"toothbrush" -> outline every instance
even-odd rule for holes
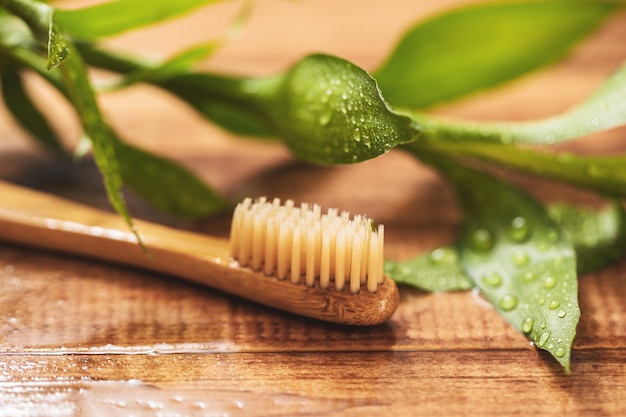
[[[134,221],[148,253],[139,245],[136,237],[122,218],[116,215],[39,192],[0,181],[0,240],[137,267],[199,283],[265,305],[299,315],[331,322],[352,325],[374,325],[382,323],[391,317],[399,302],[398,290],[394,282],[383,274],[383,226],[374,229],[372,222],[363,216],[351,217],[332,209],[323,214],[319,205],[296,205],[291,201],[245,199],[234,211],[230,239],[217,238],[142,221]]]

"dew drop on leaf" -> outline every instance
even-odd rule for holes
[[[524,242],[528,238],[530,231],[529,227],[528,222],[525,217],[519,216],[512,219],[509,234],[511,239],[515,242],[520,243]]]
[[[547,330],[540,335],[540,336],[537,342],[537,344],[539,347],[543,347],[548,340],[551,334],[551,331]]]
[[[472,243],[475,249],[481,250],[485,251],[491,249],[493,245],[492,237],[489,231],[483,228],[479,228],[473,233],[472,238]]]
[[[559,241],[560,237],[560,235],[558,231],[554,229],[550,229],[547,233],[547,238],[549,243],[555,243]]]
[[[532,271],[526,271],[523,276],[523,280],[526,282],[530,282],[534,280],[536,276],[534,272]]]
[[[521,327],[522,331],[525,333],[529,333],[532,331],[534,323],[534,319],[531,317],[526,317],[523,321]]]
[[[564,318],[567,314],[568,313],[564,310],[559,310],[559,313],[558,311],[557,315],[559,318]]]
[[[509,294],[505,294],[500,300],[499,305],[500,308],[505,311],[510,311],[514,309],[517,305],[518,299],[514,296]]]
[[[435,265],[438,265],[444,262],[447,256],[445,248],[438,248],[430,252],[429,258],[430,262]]]
[[[566,352],[566,350],[564,348],[560,347],[555,350],[554,355],[559,358],[564,356]]]
[[[481,279],[484,284],[490,287],[495,288],[501,285],[502,283],[502,276],[498,273],[494,271],[488,271],[483,274],[483,275]]]
[[[512,256],[514,264],[518,267],[522,267],[527,265],[529,261],[529,256],[527,252],[521,249],[519,249],[514,251]]]
[[[555,277],[551,275],[547,275],[542,278],[543,287],[547,289],[555,288],[557,281]]]
[[[330,121],[332,117],[332,112],[328,111],[321,114],[318,120],[320,125],[322,126],[326,126]]]
[[[560,306],[560,302],[557,300],[552,300],[549,304],[549,309],[553,310],[559,307]]]

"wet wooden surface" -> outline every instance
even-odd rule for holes
[[[617,416],[626,415],[626,261],[580,279],[581,318],[573,352],[572,375],[567,376],[549,356],[535,349],[475,293],[428,294],[403,287],[399,309],[387,324],[370,328],[353,328],[321,323],[272,310],[209,289],[149,273],[0,242],[0,416],[90,416],[99,415],[169,416],[374,415],[480,415]],[[153,88],[137,87],[102,97],[102,107],[119,132],[136,143],[184,163],[230,198],[262,194],[317,202],[369,215],[386,226],[388,258],[408,258],[453,240],[459,221],[452,194],[435,173],[397,151],[360,165],[335,168],[312,167],[296,161],[279,145],[237,139],[204,122],[189,109]],[[321,51],[339,54],[367,68],[374,68],[408,23],[459,3],[452,1],[416,5],[409,1],[375,2],[369,8],[355,11],[355,1],[260,2],[246,32],[204,65],[208,68],[250,74],[277,72],[306,52]],[[496,93],[487,93],[437,111],[448,114],[489,119],[526,119],[548,115],[566,109],[586,96],[626,57],[626,16],[621,14],[558,67],[536,73]],[[64,168],[36,149],[0,108],[0,177],[96,206],[107,207],[97,174],[89,163]],[[239,10],[236,2],[211,7],[184,21],[168,24],[160,30],[132,33],[111,42],[128,48],[140,47],[156,55],[167,54],[198,39],[219,33]],[[228,232],[228,213],[191,224],[153,212],[130,193],[128,201],[135,216],[222,237]],[[570,146],[586,152],[626,151],[624,128]],[[542,198],[594,201],[589,195],[535,180],[531,188]],[[77,141],[78,129],[68,109],[57,104],[50,110],[69,147]],[[33,78],[33,86],[42,90],[44,103],[59,103],[59,98]]]

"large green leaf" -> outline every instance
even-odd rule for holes
[[[190,71],[176,73],[164,78],[147,77],[145,81],[152,83],[168,91],[189,104],[204,117],[222,127],[238,134],[249,136],[266,137],[272,135],[265,121],[252,107],[256,98],[253,93],[252,97],[242,92],[249,90],[254,92],[254,80],[249,80],[233,78],[204,73]],[[90,65],[123,74],[149,74],[156,66],[152,63],[145,62],[130,56],[103,49],[90,42],[78,42],[77,46]]]
[[[0,77],[2,94],[6,105],[18,122],[38,140],[42,144],[49,149],[60,153],[63,149],[56,134],[49,124],[47,120],[31,100],[22,83],[22,79],[18,73],[12,69],[8,68],[1,68]]]
[[[507,321],[530,339],[537,347],[549,351],[569,372],[571,349],[580,313],[577,298],[578,289],[575,250],[567,235],[561,232],[558,225],[541,205],[522,190],[488,175],[462,166],[441,157],[431,159],[453,183],[457,191],[464,218],[464,227],[459,240],[460,261],[467,274],[486,297]]]
[[[217,0],[114,0],[83,8],[75,9],[57,9],[55,13],[55,19],[65,32],[75,37],[85,39],[96,39],[116,35],[131,30],[161,22],[165,20],[180,16],[202,6],[215,2]]]
[[[549,215],[558,222],[564,232],[568,234],[576,250],[578,273],[583,274],[599,270],[621,259],[626,253],[626,214],[623,206],[619,203],[615,203],[608,207],[598,211],[562,204],[553,205],[549,207]]]
[[[343,59],[328,55],[317,54],[304,57],[284,75],[276,78],[276,88],[266,93],[267,118],[274,131],[298,157],[313,163],[328,164],[356,163],[382,155],[397,145],[415,140],[419,135],[419,127],[412,120],[393,111],[387,104],[373,78],[361,68]]]
[[[412,117],[421,124],[426,138],[466,143],[472,141],[483,144],[488,142],[506,144],[519,143],[549,145],[582,137],[589,134],[621,126],[626,125],[626,62],[608,78],[592,96],[571,110],[561,114],[541,120],[522,122],[479,122],[438,118],[423,114],[413,113]]]
[[[396,106],[415,108],[425,108],[494,86],[556,61],[570,51],[574,45],[596,28],[615,11],[624,6],[624,2],[593,1],[550,0],[546,1],[511,1],[493,2],[456,9],[439,15],[418,24],[406,34],[383,66],[373,73],[390,104]]]
[[[124,182],[130,186],[155,207],[163,211],[185,218],[197,219],[220,211],[228,207],[227,203],[208,187],[196,176],[181,166],[169,160],[117,140],[116,145],[116,156]]]
[[[548,206],[548,214],[570,238],[576,253],[578,274],[584,274],[600,270],[622,258],[626,252],[626,214],[622,204],[616,203],[598,211],[560,203]],[[474,286],[462,267],[456,248],[450,247],[441,247],[412,259],[401,261],[385,260],[385,274],[400,284],[409,285],[428,292],[461,291],[466,290]]]
[[[153,63],[152,64],[135,62],[135,68],[129,71],[111,85],[106,86],[106,90],[116,89],[126,87],[135,83],[144,82],[157,84],[165,80],[175,78],[180,75],[192,72],[194,66],[210,57],[218,50],[225,45],[240,32],[248,18],[250,13],[250,3],[246,2],[242,10],[229,27],[222,35],[213,40],[190,47],[163,62]]]
[[[65,92],[74,105],[84,130],[91,141],[95,161],[103,177],[105,187],[109,200],[115,211],[121,215],[136,236],[139,243],[142,243],[141,237],[135,227],[124,200],[122,192],[123,179],[116,156],[116,138],[111,129],[105,121],[101,113],[83,61],[79,52],[72,45],[67,43],[73,56],[58,67],[64,82]]]
[[[434,149],[461,156],[469,156],[500,165],[509,169],[513,169],[556,180],[583,188],[589,189],[611,198],[626,198],[626,155],[622,154],[603,156],[583,156],[574,154],[570,152],[518,147],[496,143],[480,143],[476,141],[449,143],[430,141],[409,144],[405,148],[418,155],[425,149]]]
[[[465,273],[459,260],[456,248],[448,247],[441,247],[410,260],[400,261],[385,260],[385,274],[393,279],[396,283],[412,286],[427,292],[439,292],[468,290],[474,286],[472,282]]]

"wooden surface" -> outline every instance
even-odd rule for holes
[[[573,352],[572,375],[566,376],[557,364],[502,321],[496,312],[475,293],[426,294],[403,287],[399,309],[388,323],[374,328],[351,328],[299,318],[166,276],[0,243],[0,416],[138,416],[407,415],[469,415],[626,416],[626,261],[580,279],[581,318]],[[388,258],[408,258],[451,241],[459,224],[452,194],[434,172],[396,151],[361,165],[321,169],[296,162],[280,145],[251,142],[233,137],[208,124],[183,105],[155,89],[140,87],[103,97],[101,105],[118,132],[138,144],[181,161],[229,197],[263,194],[321,203],[363,213],[385,224]],[[204,65],[209,68],[248,74],[264,74],[279,70],[307,52],[321,51],[339,54],[367,68],[374,68],[408,23],[461,2],[367,2],[368,8],[355,9],[356,1],[311,0],[299,2],[261,1],[242,36]],[[591,92],[626,56],[626,16],[622,13],[556,68],[541,71],[495,93],[487,93],[441,109],[439,113],[488,119],[525,119],[544,116],[566,109]],[[107,207],[96,171],[86,162],[71,169],[61,166],[35,148],[0,108],[0,178],[53,192],[94,206]],[[126,34],[110,44],[166,55],[197,40],[218,34],[239,10],[239,3],[232,2],[205,9],[193,17],[156,30]],[[131,210],[138,217],[218,236],[228,234],[228,213],[195,223],[185,223],[154,212],[128,193]],[[41,90],[43,103],[54,102],[55,123],[70,147],[79,138],[74,116],[34,77],[32,86]],[[625,129],[617,129],[569,146],[588,152],[625,151]],[[531,187],[539,197],[594,202],[588,194],[534,180]]]

